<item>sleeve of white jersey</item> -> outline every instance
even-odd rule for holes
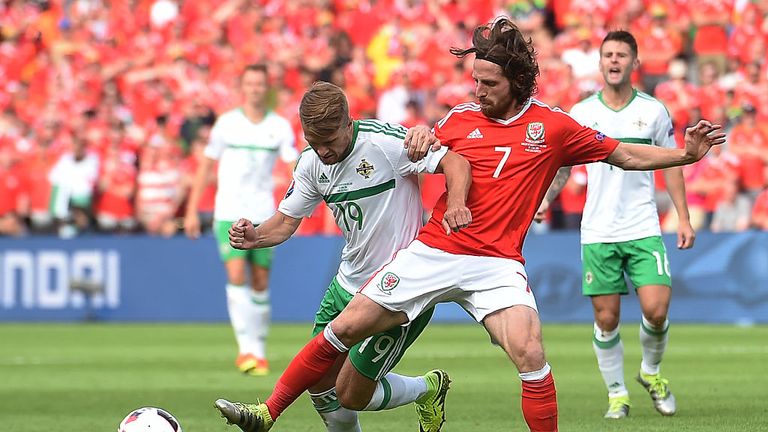
[[[305,158],[300,160],[293,174],[293,179],[283,199],[278,206],[278,211],[290,217],[298,219],[310,216],[323,198],[315,186],[316,183],[312,181],[311,165]]]
[[[204,156],[216,160],[220,158],[226,147],[226,143],[223,136],[223,132],[225,128],[222,121],[222,117],[219,117],[212,128],[209,137],[208,143],[204,150]]]
[[[298,156],[298,152],[295,147],[295,136],[292,128],[287,120],[284,120],[282,130],[280,136],[280,144],[279,151],[280,157],[284,162],[289,163],[295,161]]]
[[[669,148],[676,148],[677,146],[674,137],[674,129],[671,117],[666,109],[662,104],[659,114],[656,119],[657,123],[655,130],[654,142],[660,147]]]
[[[444,157],[448,150],[447,146],[442,146],[439,150],[435,151],[429,150],[426,156],[419,161],[413,162],[408,158],[407,150],[404,146],[403,140],[395,137],[389,139],[380,137],[380,141],[376,143],[381,149],[397,174],[402,177],[419,173],[434,173],[442,158]]]

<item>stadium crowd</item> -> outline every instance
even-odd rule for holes
[[[599,90],[598,47],[608,29],[630,29],[640,42],[641,70],[635,78],[636,87],[662,101],[673,116],[677,140],[682,140],[684,128],[702,118],[727,125],[728,144],[684,171],[693,228],[717,231],[768,230],[768,63],[764,60],[768,39],[768,2],[743,0],[233,0],[67,0],[39,1],[1,0],[0,11],[0,236],[53,231],[65,236],[81,231],[137,232],[169,236],[176,234],[184,201],[216,115],[238,105],[237,78],[246,65],[259,62],[269,64],[271,80],[270,104],[292,122],[300,149],[305,146],[296,112],[303,91],[317,79],[328,80],[345,88],[354,118],[376,118],[405,125],[433,124],[455,104],[473,99],[471,58],[457,63],[448,48],[468,45],[472,27],[507,14],[534,40],[541,69],[537,99],[568,111],[575,102]],[[586,171],[577,167],[550,214],[550,228],[577,229],[586,194]],[[302,234],[335,234],[337,229],[328,210],[320,210],[299,228]],[[670,204],[658,175],[659,210],[664,230],[673,230]],[[279,200],[291,179],[289,165],[277,165],[275,198]],[[439,178],[424,183],[425,206],[430,209],[443,189]],[[210,222],[216,181],[212,177],[198,210]]]

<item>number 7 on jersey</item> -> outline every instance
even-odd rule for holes
[[[506,162],[511,152],[511,147],[496,147],[493,149],[497,152],[501,152],[504,153],[492,177],[494,178],[498,178],[500,174],[502,169]]]

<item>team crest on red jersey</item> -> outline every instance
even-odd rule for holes
[[[526,132],[526,142],[533,144],[538,144],[544,142],[545,134],[545,130],[543,122],[532,122],[528,124]]]
[[[382,292],[387,293],[391,291],[399,284],[400,278],[392,272],[386,272],[382,278],[379,287]]]
[[[521,143],[525,148],[525,152],[540,153],[547,147],[545,143],[545,130],[543,122],[531,122],[527,125],[525,141]]]

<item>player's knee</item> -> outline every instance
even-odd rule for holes
[[[618,327],[619,323],[619,314],[613,311],[609,310],[599,311],[596,315],[596,321],[598,326],[602,331],[609,332],[614,330]]]
[[[253,290],[257,292],[262,292],[266,291],[267,287],[267,282],[264,280],[256,280],[254,279],[251,284]]]
[[[663,327],[667,319],[667,313],[666,309],[662,308],[658,308],[643,314],[646,320],[655,328],[659,328]]]
[[[540,341],[534,339],[530,339],[521,343],[510,343],[505,346],[505,350],[520,371],[527,371],[536,370],[543,366],[545,362],[545,357],[543,347]]]

